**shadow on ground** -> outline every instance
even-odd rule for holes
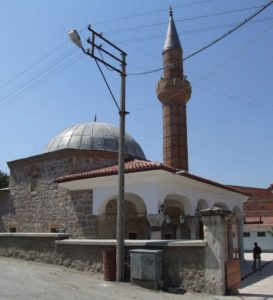
[[[243,275],[242,277],[241,288],[248,287],[246,286],[252,285],[271,276],[273,276],[273,261],[268,261],[270,262],[266,262],[262,263],[262,267],[261,270],[252,270],[252,262],[248,262],[250,263],[250,267],[248,267],[249,272],[245,274],[241,274]]]
[[[252,297],[261,298],[264,300],[268,299],[272,299],[273,295],[273,294],[269,295],[267,294],[263,294],[247,293],[240,293],[240,296],[243,300],[244,298],[242,297],[248,297],[248,298]]]

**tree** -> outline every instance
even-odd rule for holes
[[[9,176],[5,173],[0,170],[0,189],[3,188],[5,188],[9,186]]]

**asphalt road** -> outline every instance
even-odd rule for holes
[[[194,299],[206,300],[210,299],[219,300],[223,299],[227,300],[248,299],[246,300],[267,299],[273,299],[273,264],[271,260],[273,259],[273,254],[269,254],[267,258],[268,264],[261,272],[257,272],[247,277],[243,282],[242,288],[240,291],[240,296],[229,296],[223,297],[199,293],[174,294],[163,292],[152,291],[135,286],[128,283],[124,283],[108,282],[104,281],[101,275],[93,275],[86,272],[82,272],[60,266],[51,265],[40,263],[21,260],[12,258],[0,257],[0,300],[30,300],[34,299],[45,300],[63,299],[68,300],[98,300],[123,300],[132,299],[137,300],[141,299],[150,300],[177,300],[175,299],[186,300]],[[250,261],[245,266],[251,270]]]

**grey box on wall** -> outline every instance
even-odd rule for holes
[[[162,250],[135,249],[130,251],[130,270],[131,280],[140,280],[145,281],[158,282],[162,280]]]

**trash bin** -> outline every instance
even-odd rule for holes
[[[116,250],[114,249],[109,250],[109,249],[103,251],[103,258],[104,276],[104,280],[109,281],[115,281],[116,279]]]

